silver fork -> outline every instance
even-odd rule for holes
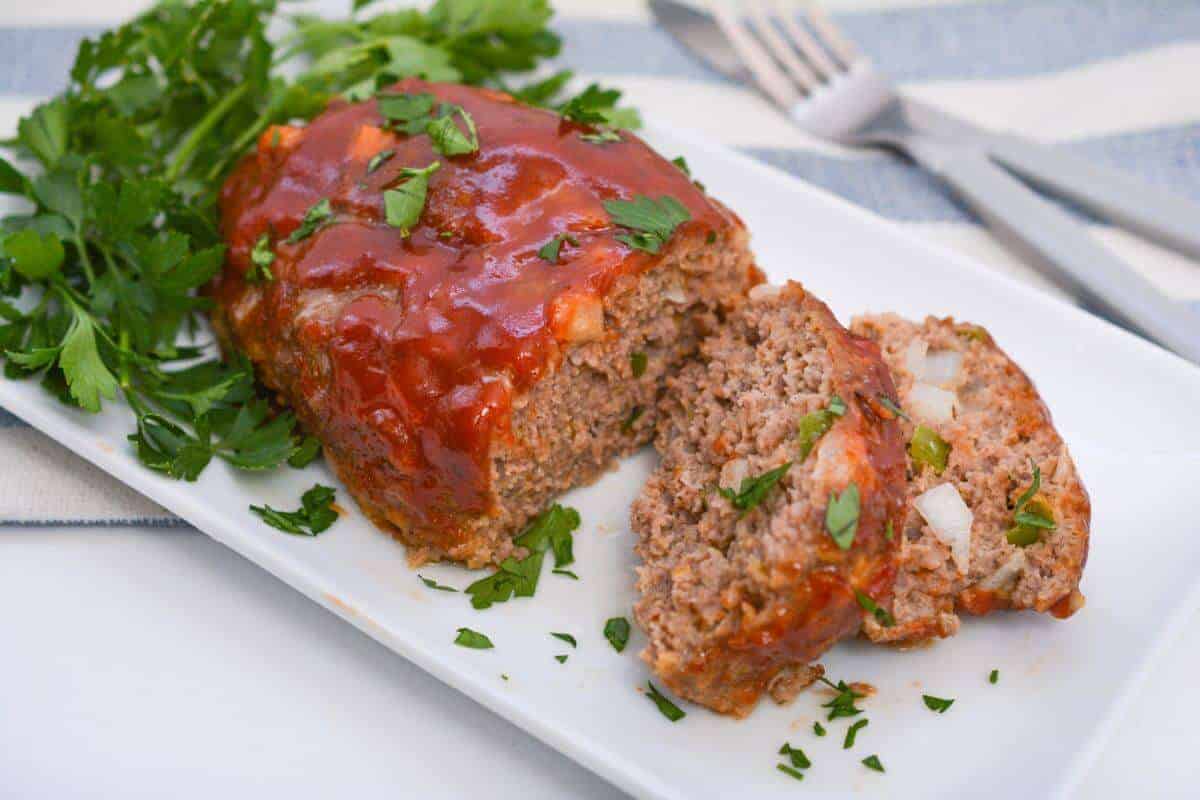
[[[872,65],[815,4],[799,15],[776,0],[749,0],[739,3],[745,14],[734,14],[727,5],[709,2],[711,17],[674,0],[650,0],[650,5],[664,27],[714,68],[740,81],[755,84],[765,96],[811,134],[849,146],[884,147],[902,153],[945,181],[1002,241],[1091,308],[1125,323],[1193,362],[1200,363],[1200,315],[1165,297],[1141,275],[1099,244],[1079,222],[1023,185],[1014,175],[1042,189],[1071,200],[1098,216],[1195,258],[1200,258],[1200,209],[1191,202],[1057,150],[1015,137],[990,132],[900,94],[890,80]]]

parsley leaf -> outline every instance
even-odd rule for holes
[[[881,405],[895,416],[908,420],[910,419],[898,404],[898,403],[885,395],[879,394],[877,398]]]
[[[637,422],[645,413],[645,408],[641,406],[635,406],[631,411],[629,416],[623,421],[620,427],[621,432],[627,434],[632,432]]]
[[[459,105],[442,104],[439,118],[430,120],[424,129],[430,137],[437,152],[448,157],[470,154],[478,151],[479,147],[478,133],[472,116]],[[462,120],[465,132],[454,122],[455,115]]]
[[[605,89],[594,83],[586,87],[583,91],[560,106],[559,111],[564,118],[580,124],[602,126],[619,129],[634,129],[641,126],[640,117],[635,110],[616,108],[622,93],[614,89]]]
[[[456,588],[438,583],[436,580],[424,577],[418,574],[418,577],[425,586],[435,590],[454,593],[459,591]]]
[[[269,234],[265,232],[257,240],[251,252],[251,269],[246,272],[244,277],[247,283],[255,284],[256,283],[273,281],[274,277],[271,267],[275,260],[276,256],[273,250]]]
[[[655,704],[662,715],[672,722],[676,722],[685,717],[686,713],[677,706],[668,698],[661,693],[651,682],[647,682],[648,691],[647,696]]]
[[[862,608],[872,614],[881,626],[886,627],[891,627],[895,625],[895,620],[891,613],[884,608],[878,605],[871,597],[855,588],[855,594],[859,604]]]
[[[604,201],[603,206],[615,224],[633,231],[633,234],[621,234],[615,238],[632,248],[657,254],[671,237],[678,226],[692,218],[687,208],[676,199],[665,195],[655,199],[639,195],[631,201],[621,200]]]
[[[853,723],[847,730],[844,740],[843,749],[848,749],[852,748],[855,742],[858,732],[869,724],[869,720],[865,719],[860,719]]]
[[[472,583],[465,591],[471,598],[473,608],[482,610],[515,597],[530,597],[535,594],[546,550],[553,550],[556,567],[564,567],[573,562],[573,545],[572,532],[580,525],[580,517],[575,509],[556,504],[536,518],[524,532],[513,541],[529,550],[530,554],[520,560],[510,556],[503,561],[495,573]]]
[[[1014,510],[1014,526],[1007,532],[1006,537],[1010,544],[1023,547],[1040,542],[1042,530],[1052,530],[1056,528],[1052,508],[1037,496],[1041,485],[1041,469],[1031,461],[1033,476],[1031,484],[1025,492],[1019,497]]]
[[[639,352],[633,352],[630,356],[631,371],[634,378],[640,378],[646,371],[648,364],[648,357],[646,353],[638,351]]]
[[[814,721],[813,725],[813,729],[815,736],[822,737],[826,735],[826,730],[819,721]]]
[[[990,673],[988,679],[990,684],[997,684],[999,679],[999,669],[993,669]]]
[[[942,714],[949,709],[954,702],[954,699],[945,699],[923,694],[923,701],[927,708],[937,713]]]
[[[870,769],[882,773],[886,772],[877,755],[871,755],[861,761],[862,764]]]
[[[538,250],[537,255],[542,259],[551,263],[558,263],[561,248],[564,242],[568,242],[573,246],[579,246],[579,242],[575,237],[568,234],[559,234],[553,238]]]
[[[388,127],[408,135],[424,133],[432,118],[433,109],[436,101],[433,95],[427,93],[411,94],[381,92],[376,97],[378,110],[385,120]]]
[[[847,550],[853,545],[857,530],[860,512],[860,501],[859,490],[856,484],[851,482],[840,496],[831,491],[826,511],[825,520],[826,529],[840,549]]]
[[[305,436],[295,450],[292,455],[287,458],[288,465],[296,469],[301,469],[307,466],[315,460],[321,455],[322,447],[320,440],[312,436]]]
[[[307,238],[324,226],[331,220],[333,213],[330,202],[327,198],[323,198],[308,209],[305,214],[301,223],[285,240],[288,244],[295,244]]]
[[[556,661],[561,664],[565,663],[568,660],[568,656],[564,654],[565,655],[556,655],[555,658]]]
[[[802,417],[798,425],[798,438],[800,450],[800,462],[805,461],[821,437],[830,430],[837,419],[845,414],[846,408],[844,401],[836,395],[831,398],[828,408],[818,410]]]
[[[606,621],[603,631],[605,637],[616,651],[619,653],[623,652],[629,640],[631,629],[629,621],[624,617],[613,617]]]
[[[12,267],[17,273],[30,280],[43,280],[58,272],[65,259],[65,250],[59,237],[52,233],[40,233],[32,228],[25,228],[6,237],[3,242],[3,252],[11,261]]]
[[[399,176],[406,179],[398,188],[386,190],[384,194],[385,213],[387,224],[400,229],[401,235],[407,237],[418,221],[425,205],[430,176],[440,168],[440,162],[434,162],[423,169],[405,168]]]
[[[573,647],[577,647],[577,640],[571,635],[566,633],[552,632],[551,636],[567,643]]]
[[[289,534],[307,536],[316,536],[328,529],[338,519],[338,512],[332,508],[336,493],[334,488],[316,484],[302,495],[300,509],[292,512],[279,511],[268,506],[250,506],[250,509],[269,525]]]
[[[366,169],[366,175],[372,174],[380,168],[385,163],[389,160],[394,157],[395,153],[394,149],[385,149],[374,155],[368,162]]]
[[[746,513],[759,505],[769,492],[792,466],[792,462],[785,462],[784,464],[757,477],[748,477],[743,479],[737,491],[723,487],[718,487],[718,493],[730,501],[734,507]]]
[[[474,649],[490,649],[495,648],[491,640],[486,635],[465,627],[457,628],[457,635],[453,642],[463,647]]]
[[[806,769],[811,767],[811,762],[802,749],[792,747],[789,743],[785,742],[777,753],[788,757],[793,767],[797,769]]]
[[[692,173],[690,167],[685,157],[681,156],[672,159],[671,163],[678,167],[687,177],[692,178]]]
[[[556,568],[552,570],[553,574],[564,576],[577,581],[579,580],[579,576],[570,570]]]
[[[819,680],[837,692],[836,696],[821,706],[830,710],[827,716],[827,721],[842,717],[851,717],[862,713],[862,709],[856,707],[855,702],[865,696],[854,691],[848,684],[840,680],[835,684],[822,676]]]
[[[804,774],[798,770],[785,764],[780,763],[776,765],[776,769],[788,775],[797,780],[803,780]]]

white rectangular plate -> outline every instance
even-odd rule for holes
[[[1076,457],[1094,502],[1092,553],[1083,587],[1089,605],[1069,622],[1024,614],[966,621],[959,637],[908,653],[847,642],[824,661],[832,677],[870,682],[879,692],[863,703],[869,723],[851,751],[841,747],[848,720],[834,721],[823,739],[811,733],[826,694],[812,690],[784,709],[765,701],[749,720],[737,722],[683,703],[688,717],[671,725],[640,692],[650,676],[636,656],[643,643],[636,633],[625,653],[617,655],[601,635],[606,618],[628,614],[634,598],[628,506],[653,463],[652,453],[628,461],[597,484],[564,497],[584,518],[576,540],[578,582],[544,572],[537,596],[475,612],[464,595],[426,590],[406,564],[403,549],[352,510],[329,532],[314,540],[286,536],[262,524],[246,510],[251,502],[290,507],[313,480],[332,481],[321,466],[254,477],[214,463],[195,485],[166,480],[138,465],[125,442],[131,419],[119,406],[91,418],[50,401],[33,382],[0,381],[0,404],[330,609],[402,655],[634,795],[661,798],[793,797],[800,786],[775,769],[777,750],[786,739],[813,759],[802,790],[825,797],[865,790],[926,797],[1025,797],[1067,793],[1078,782],[1157,648],[1198,602],[1200,430],[1193,422],[1200,400],[1200,369],[1066,305],[912,238],[886,222],[744,157],[671,129],[655,126],[646,137],[666,156],[683,154],[712,193],[744,216],[762,266],[775,281],[795,277],[828,302],[843,319],[859,311],[891,309],[913,317],[950,314],[983,324],[1038,383]],[[451,643],[461,625],[487,633],[496,649],[472,651]],[[434,567],[422,573],[461,588],[475,577],[453,567]],[[957,699],[943,716],[924,708],[922,693]],[[547,635],[552,631],[572,632],[580,643],[575,651]],[[878,753],[887,774],[869,772],[859,760]],[[986,681],[992,668],[1001,671],[997,686]]]

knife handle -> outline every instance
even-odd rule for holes
[[[1035,194],[1006,171],[996,166],[982,150],[947,149],[939,143],[915,143],[907,149],[912,157],[951,186],[1001,240],[1087,304],[1122,321],[1194,363],[1200,364],[1200,315],[1164,296],[1145,278],[1092,239],[1086,228],[1059,208]]]
[[[1160,188],[1149,185],[1118,170],[1094,164],[1055,148],[1008,136],[995,136],[987,145],[989,154],[998,162],[1032,184],[1048,192],[1070,200],[1102,219],[1121,226],[1187,256],[1200,260],[1200,205]]]

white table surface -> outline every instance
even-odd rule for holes
[[[248,562],[199,533],[181,529],[39,528],[0,530],[0,798],[201,798],[253,796],[263,798],[355,797],[613,798],[622,795],[606,783],[408,663]],[[1200,754],[1193,720],[1200,718],[1200,689],[1194,674],[1200,659],[1200,613],[1156,665],[1156,672],[1079,792],[1082,798],[1194,797],[1200,774]],[[52,0],[20,7],[8,0],[0,13],[3,22],[81,18],[80,0]],[[106,2],[92,5],[99,20],[120,15]],[[879,0],[843,0],[842,5],[887,5]],[[140,0],[112,0],[114,6],[141,5]],[[1013,769],[1020,769],[1020,753],[1012,753]]]

